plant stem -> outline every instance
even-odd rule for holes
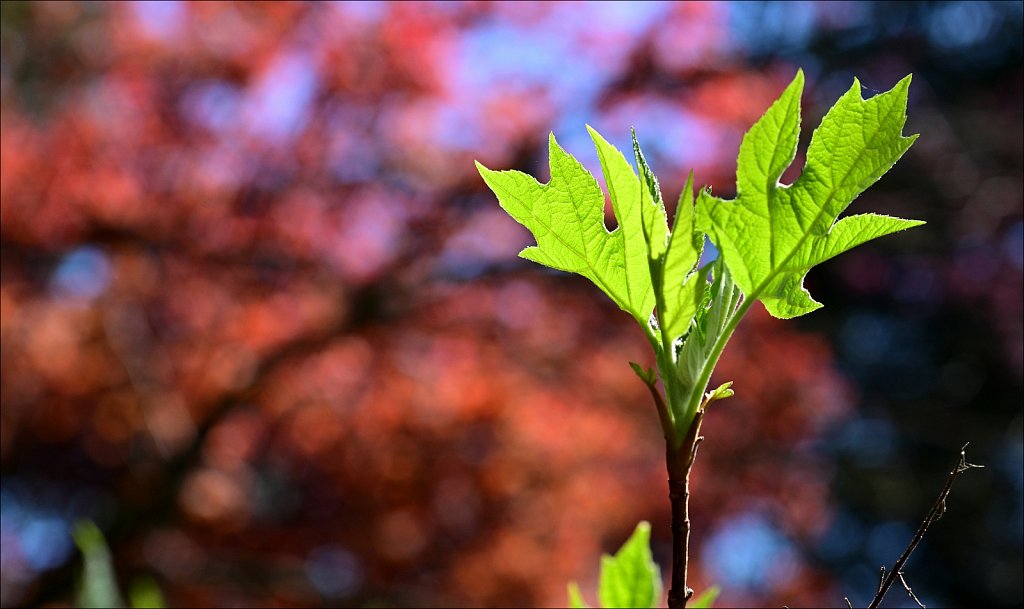
[[[689,478],[699,445],[703,439],[700,429],[705,411],[705,394],[712,373],[730,337],[755,300],[745,298],[731,313],[726,323],[718,335],[694,385],[689,392],[685,406],[675,421],[676,426],[675,441],[666,434],[667,442],[666,456],[669,479],[669,495],[672,513],[673,558],[671,582],[668,603],[669,609],[684,608],[694,591],[686,585],[690,527],[689,512]],[[733,294],[730,288],[728,309],[735,307],[731,300]]]
[[[665,401],[661,396],[655,384],[645,383],[649,390],[656,405],[666,441],[671,445],[675,442],[672,434],[674,430],[670,411]]]
[[[669,609],[684,608],[694,591],[686,585],[690,524],[688,507],[689,493],[689,476],[695,459],[698,446],[704,438],[698,434],[703,415],[701,410],[695,417],[682,444],[676,447],[670,439],[667,443],[666,458],[669,477],[669,496],[671,504],[672,518],[673,553],[671,582],[668,600]]]
[[[699,434],[706,406],[705,394],[712,373],[729,339],[755,299],[745,299],[737,306],[735,299],[739,298],[739,293],[729,281],[725,289],[725,309],[729,314],[711,347],[694,385],[685,389],[679,384],[671,343],[663,331],[660,342],[649,324],[644,326],[646,335],[656,354],[659,372],[666,391],[666,399],[662,399],[656,387],[651,382],[647,383],[658,409],[666,440],[666,458],[672,519],[673,556],[668,605],[670,609],[685,608],[694,591],[686,585],[690,527],[689,512],[689,478],[699,445],[704,438]]]

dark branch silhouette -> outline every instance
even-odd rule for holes
[[[967,446],[966,444],[961,448],[959,462],[950,473],[947,479],[946,483],[932,507],[926,515],[910,543],[886,575],[884,566],[881,571],[884,576],[877,592],[869,605],[867,609],[875,609],[879,606],[887,592],[898,578],[910,596],[919,606],[924,607],[905,580],[902,570],[910,556],[919,544],[931,525],[936,522],[944,515],[946,508],[946,500],[956,479],[960,474],[969,469],[983,466],[966,462],[965,450]]]

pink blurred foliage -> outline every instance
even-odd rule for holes
[[[744,70],[722,43],[727,18],[718,4],[688,3],[668,7],[652,38],[606,18],[600,36],[566,23],[568,5],[376,3],[230,3],[30,4],[17,34],[24,48],[46,51],[45,59],[11,55],[34,79],[32,87],[18,85],[4,72],[0,164],[2,400],[0,454],[6,472],[34,468],[56,478],[76,479],[41,456],[59,450],[84,455],[90,475],[120,507],[100,515],[142,514],[113,547],[124,572],[155,572],[172,605],[364,603],[392,605],[559,606],[570,578],[593,590],[600,552],[613,550],[641,518],[654,521],[656,555],[667,566],[669,518],[661,440],[655,410],[625,361],[647,357],[642,334],[583,280],[516,266],[513,256],[529,237],[501,213],[474,172],[472,160],[535,171],[546,132],[565,114],[594,112],[594,122],[623,139],[634,115],[657,111],[687,126],[677,133],[706,143],[696,153],[681,140],[652,146],[666,192],[676,193],[693,166],[701,183],[730,185],[740,136],[792,75],[793,65]],[[734,515],[756,510],[793,541],[813,541],[830,523],[829,466],[808,449],[825,428],[849,416],[853,391],[834,369],[826,342],[771,319],[758,308],[728,348],[719,375],[736,381],[738,396],[713,406],[694,478],[694,556],[701,557],[705,536]],[[554,80],[475,77],[470,37],[489,26],[508,24],[564,37],[582,61],[603,65],[592,106],[562,93]],[[726,590],[722,602],[802,605],[835,602],[831,579],[802,559],[757,594]],[[109,271],[85,297],[50,272],[81,247],[97,248]],[[669,94],[632,89],[627,80],[641,56],[687,85]],[[5,603],[46,596],[32,580],[12,579],[4,566]],[[324,587],[313,574],[323,555],[347,578],[341,588]],[[698,590],[716,581],[699,559],[692,574]]]

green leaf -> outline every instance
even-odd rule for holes
[[[639,364],[631,361],[628,363],[632,369],[639,378],[645,383],[649,385],[654,385],[656,381],[656,378],[654,370],[650,368],[645,368]]]
[[[650,608],[661,598],[661,579],[659,567],[653,560],[649,547],[650,527],[649,522],[641,522],[627,541],[614,556],[603,555],[602,560],[598,596],[603,608]]]
[[[802,175],[790,186],[779,184],[779,178],[795,157],[800,125],[800,98],[804,80],[802,71],[743,138],[737,164],[737,198],[728,202],[702,191],[697,206],[697,225],[708,233],[720,250],[734,280],[748,298],[759,298],[773,317],[790,318],[808,313],[822,306],[803,288],[803,279],[813,266],[871,239],[923,224],[923,222],[873,214],[857,215],[835,220],[861,192],[879,179],[905,152],[918,136],[903,137],[910,75],[890,90],[864,101],[858,80],[829,111],[813,134]]]
[[[710,609],[720,593],[720,588],[717,586],[712,586],[699,595],[696,596],[687,603],[687,607],[691,609]]]
[[[736,394],[731,387],[733,383],[732,381],[728,381],[712,391],[708,392],[705,397],[705,405],[709,404],[714,401],[729,398]]]
[[[166,605],[163,595],[155,580],[149,576],[140,576],[133,581],[129,594],[131,607],[138,609],[163,609]]]
[[[668,337],[673,341],[687,332],[708,287],[704,272],[697,269],[705,239],[704,233],[695,227],[694,216],[693,175],[692,171],[680,196],[664,263],[660,297],[663,309],[660,313],[660,321]]]
[[[659,325],[669,344],[688,331],[707,286],[704,275],[696,273],[696,266],[702,253],[705,235],[694,226],[693,172],[691,172],[680,196],[672,230],[668,231],[666,223],[666,214],[658,181],[649,167],[633,131],[634,155],[642,177],[643,195],[644,228],[652,264],[651,274],[657,299]]]
[[[571,582],[568,586],[569,607],[572,609],[590,609],[583,598],[578,585],[576,582]]]
[[[619,151],[588,127],[598,152],[618,226],[609,232],[604,223],[604,196],[596,180],[578,161],[559,146],[553,134],[549,138],[550,181],[543,185],[529,175],[516,171],[493,171],[477,163],[478,170],[505,210],[533,233],[538,244],[520,251],[520,256],[546,266],[583,275],[596,284],[620,307],[646,326],[656,301],[651,281],[641,202],[644,190],[632,168]]]
[[[714,281],[704,293],[704,297],[696,313],[694,330],[688,335],[683,343],[678,356],[677,371],[681,384],[687,388],[694,388],[698,377],[716,340],[724,329],[739,300],[739,291],[732,280],[731,275],[724,266],[723,260],[719,257],[711,265]],[[706,267],[698,272],[702,278],[705,272]]]
[[[634,129],[631,133],[635,159],[642,177],[640,181],[641,191],[642,228],[648,248],[648,253],[651,260],[659,260],[664,256],[668,243],[669,232],[667,222],[667,216],[658,181],[651,170],[641,150]]]
[[[83,569],[76,596],[76,606],[86,608],[123,607],[124,603],[118,588],[109,550],[102,533],[96,525],[89,521],[81,521],[75,525],[71,535],[83,556]]]

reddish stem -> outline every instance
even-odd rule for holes
[[[698,434],[704,413],[702,407],[696,415],[684,440],[678,448],[674,448],[671,441],[668,442],[666,455],[669,478],[669,495],[672,513],[673,554],[671,584],[668,600],[669,609],[684,608],[694,592],[686,584],[690,524],[688,507],[689,493],[689,477],[699,445],[704,438]]]

